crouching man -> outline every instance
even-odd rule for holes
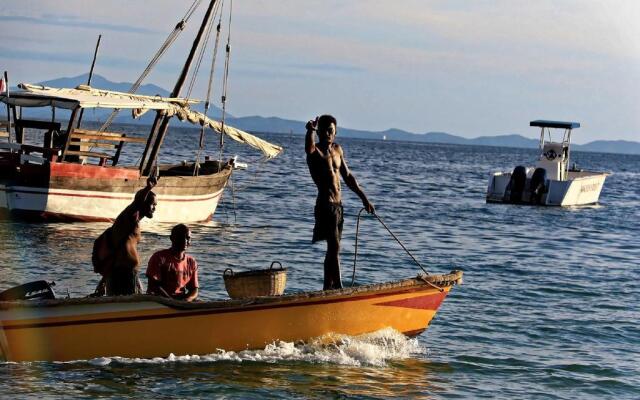
[[[186,249],[190,246],[191,233],[188,227],[182,223],[173,227],[170,235],[171,247],[167,249],[159,251],[153,254],[148,263],[146,274],[148,278],[148,288],[147,293],[169,297],[182,300],[191,301],[195,300],[198,295],[198,267],[194,258],[186,253]]]

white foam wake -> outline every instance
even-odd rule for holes
[[[172,354],[165,358],[142,359],[138,358],[105,357],[89,360],[91,364],[99,366],[107,365],[113,362],[126,364],[143,363],[202,362],[217,362],[222,361],[245,362],[264,362],[275,363],[285,361],[298,361],[314,363],[330,363],[355,366],[384,366],[389,361],[404,359],[427,351],[419,343],[417,339],[410,339],[390,327],[373,333],[355,336],[336,335],[332,334],[317,338],[307,343],[300,342],[296,343],[279,341],[273,342],[261,350],[248,350],[236,352],[219,349],[214,353],[206,355],[196,355],[176,356]]]

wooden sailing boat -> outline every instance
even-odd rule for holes
[[[211,218],[234,168],[234,163],[222,160],[207,160],[177,165],[159,164],[157,159],[172,116],[196,124],[256,148],[268,159],[277,156],[283,149],[249,134],[212,119],[190,108],[196,101],[179,97],[197,51],[202,51],[203,36],[211,31],[216,1],[211,1],[176,84],[169,98],[139,95],[98,89],[83,85],[76,88],[49,88],[35,85],[19,84],[20,91],[0,93],[0,100],[8,105],[12,111],[14,134],[7,143],[0,143],[0,215],[38,220],[75,221],[111,221],[132,201],[134,193],[145,186],[148,175],[159,174],[160,179],[154,191],[158,196],[158,205],[154,220],[160,222],[200,222]],[[156,111],[156,118],[147,137],[79,128],[83,109],[107,108],[131,111],[135,118],[148,111]],[[20,110],[24,107],[50,107],[55,115],[55,109],[71,109],[71,115],[65,130],[60,122],[22,119]],[[139,165],[122,167],[119,163],[122,147],[139,144],[141,158]],[[25,143],[25,128],[44,131],[44,143],[36,145]],[[176,27],[176,31],[184,29],[184,18]]]

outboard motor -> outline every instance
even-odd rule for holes
[[[546,169],[542,168],[536,168],[532,176],[530,183],[530,203],[539,205],[542,204],[542,196],[547,193],[547,189],[545,184],[546,180]]]
[[[526,181],[526,168],[523,166],[516,166],[511,175],[510,181],[508,185],[508,189],[510,190],[509,197],[509,201],[513,203],[518,203],[522,202],[522,198],[525,187]]]
[[[28,300],[37,299],[55,299],[56,297],[52,287],[55,286],[55,282],[48,283],[48,282],[44,280],[31,282],[8,289],[0,293],[0,301]]]

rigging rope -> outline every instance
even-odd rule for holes
[[[220,1],[217,5],[220,5],[214,12],[214,16],[211,21],[211,25],[215,20],[216,12],[220,11],[218,22],[216,29],[216,37],[213,49],[212,59],[210,69],[207,91],[204,108],[204,115],[207,117],[210,106],[211,93],[213,84],[216,60],[221,30],[222,18],[222,11],[224,7],[224,1]],[[194,165],[194,177],[198,173],[197,169],[200,161],[201,154],[204,148],[205,127],[203,124],[200,131],[199,146]],[[211,30],[211,26],[208,27],[207,42],[209,38]]]
[[[213,16],[209,22],[205,30],[205,34],[204,39],[201,44],[199,49],[195,67],[191,75],[191,79],[185,96],[184,96],[187,100],[190,99],[192,91],[195,85],[198,75],[199,71],[210,37],[212,28],[214,23],[216,14],[219,8],[220,2],[216,2],[214,6]]]
[[[201,2],[203,0],[194,0],[194,1],[181,20],[177,24],[173,30],[168,36],[153,57],[145,69],[128,91],[131,94],[136,92],[148,75],[153,69],[160,59],[176,40],[179,35],[185,28],[187,23]],[[119,113],[120,109],[114,109],[105,122],[100,128],[99,131],[104,131],[108,128]]]
[[[225,125],[226,109],[226,105],[229,71],[230,55],[231,29],[232,16],[233,4],[233,0],[230,0],[229,14],[228,29],[226,51],[225,64],[223,78],[223,84],[221,100],[222,102],[221,130],[220,139],[220,159],[222,159],[224,143],[224,136],[223,134]]]

